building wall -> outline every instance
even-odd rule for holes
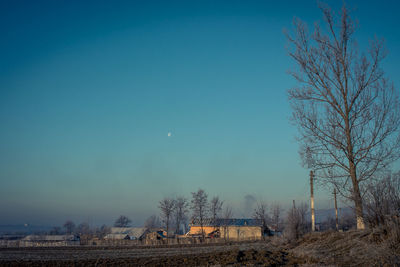
[[[220,233],[220,237],[223,238],[239,240],[252,239],[261,239],[262,237],[262,231],[261,226],[225,226],[227,227],[221,226],[223,227],[219,227]],[[201,227],[199,226],[192,226],[191,225],[189,234],[193,235],[200,234],[201,234]],[[218,227],[210,226],[204,226],[203,229],[206,235],[207,235],[219,228]]]
[[[190,235],[194,235],[201,234],[201,227],[199,226],[190,226],[190,230],[189,233]],[[217,228],[213,226],[203,226],[203,230],[206,236],[210,233],[216,230]]]
[[[221,235],[219,236],[222,238],[232,239],[239,240],[245,240],[247,239],[258,240],[262,238],[262,227],[258,226],[229,226],[225,227],[221,227],[220,230]]]

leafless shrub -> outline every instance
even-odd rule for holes
[[[385,225],[387,219],[391,219],[395,216],[400,217],[400,172],[397,173],[392,173],[386,174],[386,177],[382,179],[370,184],[367,191],[366,196],[365,194],[364,199],[366,210],[366,216],[369,223],[371,227],[375,227],[381,225]]]
[[[383,249],[384,248],[385,253],[382,253],[382,258],[386,261],[390,259],[400,264],[400,172],[395,173],[389,173],[382,179],[370,184],[367,193],[365,197],[366,215],[367,220],[371,228],[373,241],[378,241]]]
[[[395,215],[387,218],[386,217],[385,224],[385,228],[384,226],[385,232],[386,232],[388,237],[385,241],[385,245],[392,251],[398,255],[399,255],[399,264],[400,262],[400,217]]]
[[[336,228],[336,220],[332,216],[328,216],[325,220],[320,223],[320,231],[333,230],[337,229]]]
[[[298,239],[310,230],[309,228],[310,228],[309,224],[306,219],[306,215],[308,210],[308,205],[304,203],[302,203],[297,207],[292,207],[292,209],[288,211],[284,233],[286,238],[290,241],[293,241]]]
[[[351,211],[342,211],[340,216],[339,219],[339,229],[346,231],[352,229],[353,229],[356,227],[355,220],[355,215],[353,210],[349,210]]]
[[[271,209],[271,223],[275,228],[276,231],[282,231],[283,225],[282,214],[283,210],[280,204],[276,202],[272,204]]]

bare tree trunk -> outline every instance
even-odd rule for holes
[[[315,215],[314,202],[314,198],[313,181],[313,175],[314,177],[313,171],[310,171],[310,188],[311,200],[310,198],[311,204],[311,220],[312,224],[311,229],[314,233],[315,230]]]
[[[338,215],[337,200],[336,189],[334,189],[334,198],[335,214],[336,230],[337,232],[339,229],[338,219]]]
[[[355,206],[357,225],[357,229],[364,230],[365,226],[363,214],[363,204],[359,186],[359,182],[357,178],[357,174],[356,170],[355,159],[353,149],[349,119],[350,118],[349,111],[347,103],[347,97],[344,97],[345,105],[345,114],[346,112],[345,123],[347,148],[349,167],[349,171],[353,187],[352,195]]]
[[[360,193],[359,186],[358,182],[355,176],[355,174],[354,172],[351,176],[353,185],[353,195],[354,199],[353,200],[355,205],[355,209],[357,224],[357,229],[365,229],[364,217],[363,214],[363,205],[362,198]]]
[[[169,238],[168,240],[169,236],[169,217],[166,222],[166,228],[167,232],[166,235],[167,241],[167,245],[169,242]]]

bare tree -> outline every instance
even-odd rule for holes
[[[53,227],[50,231],[49,234],[52,235],[60,235],[61,233],[61,227],[55,226],[57,227]]]
[[[356,223],[354,211],[352,208],[350,211],[348,210],[341,211],[341,215],[339,219],[339,229],[341,229],[345,231],[352,229],[356,227]]]
[[[123,215],[122,215],[118,218],[117,219],[114,224],[115,227],[128,227],[130,225],[131,221],[129,218]]]
[[[176,228],[175,232],[176,234],[180,234],[181,233],[180,228],[181,224],[185,222],[186,218],[186,214],[188,213],[188,205],[189,207],[188,201],[186,198],[182,197],[177,197],[175,200],[175,218]]]
[[[223,201],[220,200],[218,196],[211,198],[210,206],[210,210],[212,217],[214,225],[215,224],[220,212],[222,211]]]
[[[257,198],[254,195],[248,194],[244,196],[244,200],[243,204],[244,211],[243,216],[249,217],[247,216],[252,216],[254,208],[254,206],[257,202]]]
[[[191,209],[192,207],[192,219],[198,221],[200,225],[201,229],[201,234],[204,240],[205,235],[204,230],[204,223],[209,213],[209,209],[208,196],[205,192],[204,190],[200,189],[196,192],[192,192]]]
[[[155,215],[154,215],[150,216],[150,217],[146,219],[145,224],[144,223],[145,228],[149,229],[153,229],[161,227],[160,221],[158,217]]]
[[[288,39],[293,48],[288,52],[299,66],[299,71],[291,73],[298,82],[300,86],[288,91],[289,97],[293,110],[293,120],[298,125],[303,156],[309,151],[313,158],[313,168],[319,178],[332,183],[342,195],[354,201],[357,220],[357,229],[365,228],[363,213],[362,193],[364,189],[363,185],[378,171],[400,157],[400,115],[398,94],[392,84],[388,82],[380,66],[382,61],[386,54],[382,40],[371,40],[368,54],[360,53],[354,39],[355,25],[351,19],[347,8],[344,5],[339,18],[329,7],[320,4],[326,25],[323,29],[316,23],[314,32],[310,34],[305,23],[297,19],[294,21],[295,31],[293,36],[288,35]]]
[[[290,240],[296,240],[299,238],[309,230],[309,225],[306,219],[306,215],[308,210],[308,205],[304,203],[302,203],[297,207],[292,207],[292,209],[288,212],[286,220],[285,232],[285,236]]]
[[[280,204],[278,203],[273,203],[271,207],[271,212],[272,216],[271,221],[272,225],[274,226],[276,231],[281,231],[282,229],[282,212],[283,210]]]
[[[72,234],[75,230],[75,223],[70,220],[67,220],[64,224],[63,226],[65,230],[66,233],[68,234]]]
[[[225,241],[229,239],[229,235],[228,226],[233,215],[232,208],[230,206],[226,206],[224,211],[223,214],[224,224],[223,222],[224,236]]]
[[[263,228],[263,236],[265,236],[265,234],[269,234],[270,231],[267,225],[269,220],[268,209],[267,204],[266,204],[262,202],[258,202],[257,205],[256,209],[254,210],[253,217],[255,219],[260,220],[261,223]]]
[[[87,235],[91,234],[91,230],[89,224],[86,222],[84,222],[78,225],[76,230],[78,234],[83,235]]]
[[[371,226],[384,225],[388,219],[389,221],[391,216],[400,216],[400,172],[396,173],[386,173],[384,178],[375,182],[370,184],[367,192],[365,196],[365,204],[367,216],[367,220]]]
[[[336,230],[336,221],[333,217],[329,215],[329,216],[322,221],[320,222],[320,226],[319,230],[321,231],[332,230]]]
[[[159,203],[159,207],[161,211],[161,216],[166,227],[167,236],[168,238],[169,232],[170,221],[174,211],[175,207],[175,200],[170,198],[163,198]]]
[[[106,225],[102,225],[101,227],[97,227],[95,231],[96,236],[101,239],[105,237],[106,235],[111,233],[111,228]]]

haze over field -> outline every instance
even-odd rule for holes
[[[251,207],[257,199],[281,202],[286,208],[293,200],[308,201],[308,170],[302,168],[295,139],[297,132],[288,119],[291,113],[286,91],[297,84],[286,72],[295,67],[285,48],[287,41],[282,30],[291,28],[293,16],[301,18],[310,24],[322,18],[315,1],[145,1],[112,3],[107,1],[27,2],[1,1],[0,6],[0,215],[0,224],[62,224],[68,219],[96,224],[111,224],[120,213],[129,216],[135,225],[141,225],[148,216],[158,213],[158,201],[164,197],[183,195],[187,196],[201,187],[212,196],[217,195],[233,207],[235,216],[251,216]],[[388,77],[399,87],[400,35],[398,14],[399,4],[395,1],[349,1],[348,5],[360,23],[357,35],[360,48],[365,49],[372,34],[385,38],[389,54],[383,66]],[[332,208],[331,193],[316,186],[316,209]],[[336,10],[342,1],[327,1]],[[392,168],[399,171],[400,165],[398,161]]]

